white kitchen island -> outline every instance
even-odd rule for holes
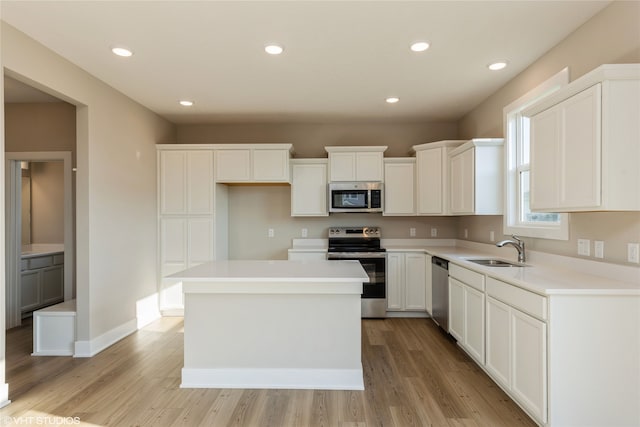
[[[364,389],[361,359],[361,302],[362,284],[370,280],[358,261],[237,261],[210,261],[168,277],[182,282],[184,295],[184,366],[182,370],[182,388],[266,388],[360,390]]]

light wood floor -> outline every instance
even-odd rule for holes
[[[182,363],[182,318],[162,318],[90,359],[77,359],[66,357],[31,357],[31,326],[13,329],[7,332],[7,376],[12,404],[0,410],[0,419],[4,426],[11,416],[29,420],[35,425],[39,417],[79,417],[82,425],[107,426],[322,426],[334,427],[395,426],[536,426],[533,422],[448,338],[428,319],[363,320],[363,361],[365,391],[263,390],[221,389],[179,389]]]

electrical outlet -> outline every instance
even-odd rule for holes
[[[308,229],[306,228],[302,228],[301,231],[301,237],[303,238],[307,238],[308,236]]]
[[[577,243],[578,245],[578,255],[586,256],[590,256],[590,240],[586,239],[578,239]]]
[[[409,230],[409,233],[410,237],[415,237],[416,235],[416,228],[411,227]]]
[[[495,240],[495,233],[494,231],[490,231],[490,235],[489,238],[491,242],[494,242]]]
[[[594,256],[597,258],[604,258],[604,241],[594,241]]]
[[[468,229],[465,228],[464,231],[464,237],[465,239],[468,238]]]
[[[431,228],[431,237],[437,237],[437,228]]]
[[[273,238],[275,235],[274,229],[273,228],[269,228],[268,231],[268,236],[269,238]]]
[[[628,243],[628,262],[635,263],[640,263],[640,244],[638,243]]]

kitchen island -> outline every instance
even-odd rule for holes
[[[184,366],[182,370],[182,388],[263,388],[364,390],[361,359],[361,302],[362,284],[370,280],[358,261],[237,261],[211,261],[167,277],[182,282],[184,295]]]

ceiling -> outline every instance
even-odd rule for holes
[[[394,121],[401,122],[458,120],[607,5],[609,1],[312,1],[1,1],[2,19],[123,93],[175,123],[250,122]],[[277,57],[264,53],[264,45],[273,41],[283,45],[286,51]],[[131,58],[116,57],[109,50],[119,44],[135,51]],[[410,51],[409,44],[417,40],[427,40],[432,46],[421,54]],[[488,71],[487,64],[506,59],[508,67],[500,71]],[[196,102],[192,107],[182,107],[177,102],[183,98]],[[386,104],[385,97],[399,96],[398,104]],[[10,85],[6,97],[13,97]]]

